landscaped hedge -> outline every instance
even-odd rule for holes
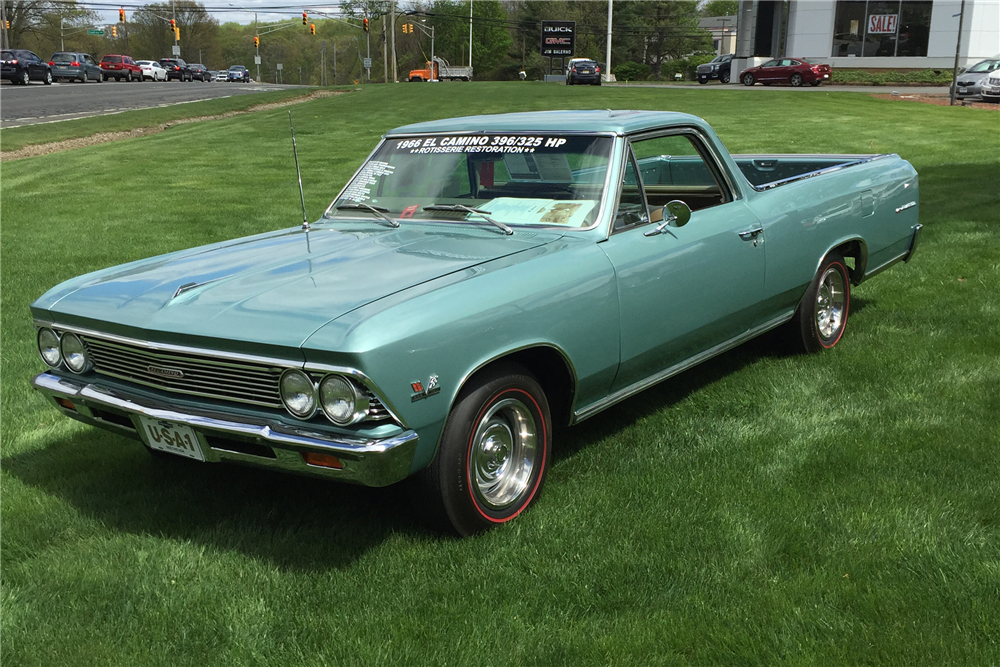
[[[952,82],[952,70],[934,70],[930,69],[905,71],[872,71],[856,69],[843,69],[833,68],[832,83],[874,85],[913,84],[946,85]]]

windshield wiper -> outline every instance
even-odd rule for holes
[[[396,228],[400,227],[400,223],[387,214],[389,209],[382,207],[377,207],[361,202],[338,205],[333,206],[339,210],[365,210],[373,213],[389,223],[391,227]]]
[[[486,221],[502,230],[507,235],[511,235],[514,233],[513,229],[503,223],[493,219],[486,215],[490,212],[460,204],[434,205],[424,206],[422,210],[429,211],[462,211],[478,215]]]

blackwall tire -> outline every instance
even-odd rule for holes
[[[52,85],[53,81],[53,77],[51,71],[52,70],[47,70],[46,73],[44,80],[44,84],[47,85]]]
[[[540,385],[526,369],[516,364],[500,364],[478,373],[461,392],[446,422],[438,452],[431,464],[419,475],[433,521],[465,537],[515,519],[536,500],[543,486],[551,454],[552,425],[548,402]]]
[[[30,81],[30,76],[28,70],[24,70],[22,73],[20,83],[23,85],[28,85]]]
[[[742,83],[746,86],[753,86],[755,82],[754,76],[751,74],[745,74],[742,78]]]
[[[81,79],[81,83],[85,83],[84,84],[88,83],[89,79],[88,75],[86,71],[84,71],[82,76]]]
[[[801,300],[791,324],[797,339],[804,351],[811,353],[834,347],[842,337],[847,325],[850,302],[850,275],[843,257],[838,253],[832,252],[823,260],[817,273]]]
[[[730,81],[731,76],[729,72],[724,72],[719,74],[719,79],[722,84],[728,84]]]

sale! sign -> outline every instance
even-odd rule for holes
[[[894,14],[886,14],[882,15],[870,15],[868,23],[868,34],[892,34],[896,33],[897,27],[897,21],[898,15]]]

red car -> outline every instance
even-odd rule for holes
[[[802,58],[783,58],[771,60],[759,66],[743,70],[740,74],[740,81],[747,86],[751,86],[758,82],[768,86],[773,83],[786,84],[797,87],[807,83],[813,86],[818,86],[822,82],[831,80],[832,68],[825,64],[816,64]]]
[[[142,72],[141,68],[131,57],[124,55],[105,55],[100,62],[104,80],[108,80],[113,78],[119,81],[124,80],[128,82],[133,80],[142,81]]]

